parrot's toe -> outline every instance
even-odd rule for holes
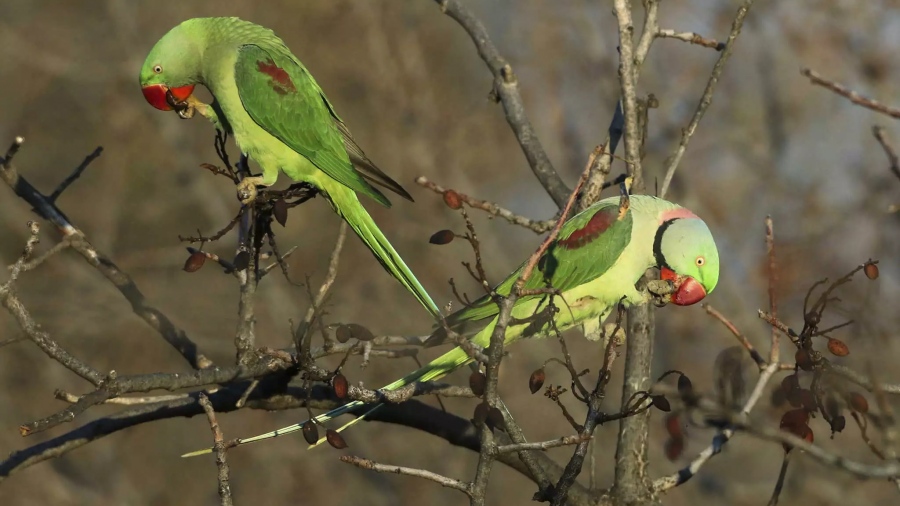
[[[256,185],[250,182],[250,184],[246,184],[243,182],[238,185],[237,190],[237,197],[241,202],[242,204],[247,205],[251,204],[257,197],[258,193]]]

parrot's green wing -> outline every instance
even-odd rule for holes
[[[538,262],[537,267],[525,284],[524,290],[551,287],[564,292],[600,277],[615,263],[631,240],[633,220],[631,208],[621,214],[617,197],[599,202],[567,221],[561,229],[557,239],[548,249]],[[469,306],[447,317],[447,324],[454,330],[467,323],[494,317],[498,314],[498,306],[486,295]],[[500,295],[508,295],[525,267],[525,262],[495,289]],[[542,295],[533,295],[518,299],[520,303]],[[429,340],[429,344],[438,344],[438,340]]]
[[[235,65],[235,79],[240,98],[245,109],[253,120],[265,130],[305,157],[327,175],[355,191],[366,195],[386,206],[390,206],[388,199],[368,182],[352,165],[345,147],[345,141],[332,114],[331,108],[317,84],[307,70],[287,51],[248,44],[240,47]]]

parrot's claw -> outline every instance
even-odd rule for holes
[[[237,184],[237,197],[241,202],[242,204],[247,205],[251,204],[257,197],[258,193],[257,186],[262,184],[262,177],[247,177]]]

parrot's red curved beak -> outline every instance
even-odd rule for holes
[[[676,291],[671,298],[671,302],[677,305],[682,306],[692,305],[704,299],[707,295],[704,287],[695,279],[691,277],[679,275],[667,267],[660,268],[661,279],[674,281],[676,287]]]
[[[179,87],[170,88],[161,84],[156,84],[142,87],[142,93],[149,104],[158,109],[164,111],[168,111],[173,109],[173,105],[168,98],[166,94],[170,93],[176,102],[181,102],[188,98],[192,93],[195,85],[187,85]]]

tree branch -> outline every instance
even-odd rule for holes
[[[714,91],[725,65],[733,52],[735,40],[739,35],[746,16],[755,0],[744,0],[737,13],[732,23],[732,29],[725,43],[725,47],[714,66],[706,87],[693,116],[687,127],[682,130],[682,134],[679,144],[667,161],[663,183],[659,195],[662,199],[666,195],[675,172],[686,150],[688,144],[696,129],[712,101]]]
[[[442,12],[458,22],[470,36],[480,56],[494,76],[494,93],[503,106],[507,121],[518,141],[535,176],[560,209],[564,206],[570,191],[552,165],[542,146],[538,137],[525,112],[523,101],[519,92],[517,78],[508,62],[501,56],[491,40],[483,24],[464,6],[456,0],[436,0]]]

